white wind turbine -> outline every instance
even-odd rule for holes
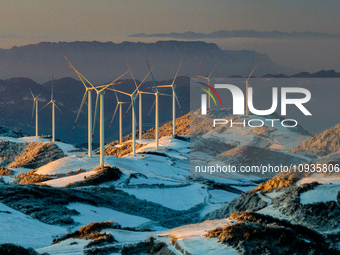
[[[256,68],[258,64],[259,63],[257,63],[252,71],[249,76],[247,80],[246,81],[246,116],[248,116],[249,109],[248,108],[248,86],[249,88],[251,87],[248,82],[248,81]]]
[[[77,121],[79,117],[81,111],[86,99],[87,96],[88,98],[88,157],[92,157],[92,103],[91,92],[92,88],[86,86],[86,85],[81,76],[78,72],[73,66],[69,60],[64,56],[65,58],[68,62],[68,64],[77,74],[85,88],[85,92],[79,109],[77,114],[75,122],[73,126],[72,131],[73,132],[76,126]]]
[[[95,107],[95,111],[93,121],[93,125],[91,139],[90,143],[92,144],[93,139],[94,135],[96,118],[97,116],[98,107],[98,103],[99,101],[100,109],[100,167],[103,168],[104,166],[104,98],[105,92],[104,90],[108,88],[110,86],[116,84],[115,82],[129,72],[129,71],[126,72],[115,80],[110,83],[106,85],[98,86],[97,87],[93,86],[91,82],[89,82],[87,78],[75,69],[71,63],[70,67],[76,72],[78,76],[81,80],[86,88],[87,88],[84,81],[85,81],[92,87],[87,89],[91,90],[95,90],[97,94]],[[84,94],[83,101],[84,103],[86,98]]]
[[[44,109],[47,105],[52,104],[52,141],[54,144],[55,140],[55,106],[62,114],[62,112],[58,107],[55,102],[56,102],[53,97],[53,83],[54,79],[53,78],[53,73],[52,76],[52,86],[51,99],[40,111]]]
[[[209,87],[210,85],[210,78],[214,71],[217,65],[216,64],[209,76],[205,77],[205,76],[194,75],[194,76],[205,79],[207,80]],[[208,109],[210,109],[210,97],[208,97]],[[210,88],[208,89],[209,91],[210,93]]]
[[[130,68],[129,65],[127,65],[129,69],[133,79],[135,85],[137,90],[137,94],[139,95],[139,139],[142,139],[142,95],[144,92],[139,91],[139,87],[137,85],[136,81]]]
[[[183,112],[180,104],[178,98],[175,88],[176,88],[175,81],[177,77],[179,71],[183,60],[183,58],[182,58],[175,76],[171,85],[159,85],[158,88],[163,87],[171,87],[172,89],[172,110],[173,128],[173,136],[177,135],[176,134],[176,101],[183,116]]]
[[[86,100],[86,96],[88,99],[88,157],[92,157],[92,145],[93,137],[92,118],[92,101],[91,92],[93,88],[91,84],[90,87],[86,86],[86,78],[81,75],[74,67],[68,59],[64,56],[65,58],[68,62],[69,67],[70,67],[75,71],[85,88],[85,92],[79,109],[76,118],[75,122],[73,126],[72,131],[73,132],[76,126],[76,124],[83,106]],[[96,87],[99,88],[100,86]]]
[[[38,111],[39,113],[38,108],[38,99],[37,101],[38,97],[42,94],[40,93],[36,98],[34,95],[31,89],[29,88],[30,91],[32,95],[33,99],[33,107],[32,111],[31,124],[32,124],[34,116],[34,109],[36,113],[35,114],[35,136],[38,137]]]
[[[157,86],[154,78],[152,72],[152,70],[149,65],[148,61],[146,61],[153,81],[155,90],[156,90],[155,93],[150,93],[144,92],[142,93],[149,94],[154,94],[155,96],[155,133],[156,147],[154,148],[158,149],[159,147],[159,105],[158,96],[160,95],[169,96],[173,96],[167,94],[159,93],[158,86]]]
[[[131,94],[126,92],[115,89],[109,88],[106,89],[116,92],[129,96],[131,99],[131,103],[129,108],[125,114],[124,116],[126,115],[130,108],[132,108],[132,134],[133,146],[132,153],[134,157],[136,154],[136,115],[135,117],[136,110],[136,106],[135,101],[138,94],[142,92],[138,92],[140,87],[151,72],[152,68],[149,72],[141,82]]]
[[[129,103],[127,102],[123,102],[119,101],[119,99],[116,91],[114,91],[117,101],[117,104],[113,115],[111,120],[110,127],[109,127],[110,129],[115,116],[118,109],[119,107],[119,143],[122,143],[122,105],[126,103]]]

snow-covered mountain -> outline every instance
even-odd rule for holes
[[[288,152],[293,147],[312,137],[300,127],[292,129],[282,127],[244,128],[221,127],[217,128],[207,125],[215,113],[211,112],[204,118],[195,111],[181,117],[177,122],[181,136],[170,137],[171,123],[167,123],[161,129],[160,149],[156,150],[151,130],[138,142],[137,156],[133,157],[125,145],[131,142],[128,135],[122,144],[112,143],[106,146],[105,169],[98,169],[99,155],[88,158],[86,152],[71,145],[60,142],[53,144],[58,148],[52,147],[48,139],[29,137],[16,138],[10,137],[0,137],[1,141],[25,146],[16,156],[10,158],[0,172],[3,181],[0,185],[0,243],[13,243],[27,248],[31,247],[39,253],[58,254],[293,254],[339,254],[339,205],[340,177],[330,173],[306,173],[301,176],[294,175],[294,168],[273,178],[258,176],[192,174],[189,165],[195,163],[228,162],[235,165],[250,165],[270,159],[272,164],[278,164],[283,159],[292,162],[312,164],[314,159]],[[40,148],[41,144],[46,145],[39,155],[34,153],[34,160],[26,160],[25,147]],[[46,154],[60,150],[60,157],[46,162]],[[219,118],[227,118],[231,114],[226,110],[219,113]],[[15,162],[26,163],[15,168],[8,167]],[[120,153],[118,157],[110,155],[113,148]],[[9,246],[0,245],[0,251]],[[327,166],[337,163],[325,162]]]

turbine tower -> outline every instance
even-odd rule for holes
[[[249,76],[247,80],[246,81],[246,116],[248,116],[249,109],[248,108],[248,86],[249,88],[251,87],[248,82],[248,81],[256,68],[258,64],[259,63],[257,63],[252,71]]]
[[[216,64],[212,71],[209,75],[210,76],[205,77],[205,76],[194,75],[194,76],[205,79],[207,80],[209,87],[210,85],[210,78],[214,71],[217,65]],[[208,109],[210,109],[210,96],[208,99]],[[210,88],[209,91],[210,93]]]
[[[34,116],[34,109],[36,113],[35,114],[35,137],[38,137],[38,111],[39,113],[38,108],[38,99],[37,101],[38,97],[42,94],[40,93],[36,98],[34,95],[31,89],[29,88],[30,91],[32,95],[33,99],[33,107],[32,111],[31,124],[32,124]]]
[[[62,114],[62,112],[56,104],[56,102],[53,97],[53,84],[54,80],[53,75],[52,73],[52,86],[51,99],[40,111],[44,109],[47,105],[52,104],[52,141],[54,144],[55,140],[55,106]]]

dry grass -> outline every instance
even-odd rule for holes
[[[70,238],[75,238],[87,240],[112,240],[113,237],[108,237],[110,236],[105,233],[100,234],[100,232],[105,229],[116,229],[121,227],[118,223],[111,221],[107,221],[109,222],[99,222],[101,223],[95,222],[89,223],[88,225],[81,227],[76,231],[74,233],[68,234],[53,240],[53,244],[55,244]]]
[[[269,180],[265,182],[260,183],[258,187],[252,190],[251,192],[265,191],[272,190],[279,188],[285,188],[294,186],[295,184],[299,179],[287,178],[280,178],[274,177],[274,178]]]
[[[0,167],[0,176],[10,175],[13,174],[13,170],[8,169],[4,167]]]
[[[53,179],[51,176],[47,175],[42,175],[34,173],[38,170],[32,170],[30,171],[25,173],[21,173],[17,175],[13,176],[18,179],[15,182],[15,183],[23,185],[32,184],[34,184],[47,181]]]

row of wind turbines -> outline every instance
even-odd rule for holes
[[[93,153],[92,146],[97,116],[99,111],[100,121],[100,167],[104,168],[104,100],[105,90],[114,91],[117,102],[117,104],[112,117],[110,125],[110,128],[119,108],[119,142],[122,143],[122,120],[131,108],[132,114],[132,155],[136,156],[136,100],[139,96],[139,139],[142,139],[142,94],[155,95],[155,100],[153,107],[155,106],[155,149],[159,149],[159,96],[168,96],[172,97],[172,108],[173,136],[176,136],[176,101],[183,116],[183,112],[177,95],[175,82],[183,60],[182,58],[172,83],[167,85],[157,85],[152,72],[153,68],[151,68],[147,60],[149,71],[142,81],[138,85],[132,72],[128,64],[127,66],[128,70],[116,79],[108,84],[99,86],[95,86],[73,66],[71,62],[64,56],[68,63],[69,67],[74,70],[84,86],[85,90],[72,130],[73,133],[82,109],[87,98],[88,100],[88,157],[92,157]],[[34,95],[31,89],[30,90],[33,98],[32,123],[34,116],[34,110],[35,112],[35,121],[36,137],[38,137],[38,113],[51,103],[52,105],[52,142],[55,142],[55,107],[61,112],[53,98],[53,73],[52,75],[52,86],[51,99],[39,112],[38,107],[38,99],[41,93],[37,96]],[[114,88],[114,85],[122,83],[122,82],[117,81],[128,73],[130,73],[134,82],[136,89],[131,93],[125,92]],[[154,85],[146,89],[153,89],[155,92],[148,92],[139,90],[141,86],[150,74]],[[96,91],[96,99],[94,116],[92,119],[92,101],[91,92]],[[159,88],[166,88],[164,87],[172,88],[172,95],[160,93]],[[208,77],[204,76],[194,75],[197,77],[206,79],[210,86],[210,79],[216,67],[216,65]],[[246,81],[246,97],[248,97],[248,87],[251,88],[248,82],[257,65],[256,65]],[[130,102],[120,101],[118,94],[130,97]],[[122,114],[122,105],[130,103],[130,105],[124,116]],[[246,116],[248,116],[248,107],[246,104]],[[208,107],[210,110],[210,98],[209,96]]]
[[[69,66],[75,71],[85,88],[85,92],[77,114],[75,122],[72,129],[73,133],[81,111],[85,103],[86,99],[88,99],[88,157],[92,157],[93,153],[92,146],[97,116],[99,111],[100,121],[100,167],[104,167],[104,100],[105,90],[109,90],[114,92],[117,100],[117,104],[110,124],[110,128],[114,118],[118,109],[119,109],[119,141],[122,142],[122,122],[123,118],[122,111],[122,105],[128,103],[119,100],[118,93],[130,97],[130,105],[124,117],[131,108],[132,111],[132,155],[136,156],[136,100],[139,96],[139,139],[142,139],[142,94],[155,95],[155,144],[156,142],[155,148],[159,150],[159,96],[168,96],[173,97],[173,114],[173,136],[176,136],[176,101],[183,115],[181,106],[175,90],[175,82],[182,63],[182,59],[177,70],[175,77],[170,85],[165,85],[157,86],[152,72],[153,68],[152,69],[147,61],[149,71],[138,86],[132,71],[127,64],[128,69],[126,72],[116,79],[108,84],[99,86],[95,86],[73,66],[71,62],[64,56],[67,61]],[[39,112],[38,107],[38,98],[41,94],[36,97],[30,89],[33,99],[32,122],[35,114],[36,136],[38,138],[38,113],[49,104],[52,104],[52,142],[55,142],[55,121],[54,106],[61,111],[57,106],[53,97],[53,76],[52,79],[52,88],[51,99]],[[136,89],[131,93],[115,89],[114,86],[122,82],[116,82],[128,73],[130,73],[133,79]],[[141,91],[140,88],[144,81],[151,74],[154,86],[152,88],[154,92]],[[93,90],[97,93],[96,99],[94,115],[92,119],[92,101],[91,93]],[[172,88],[172,95],[164,94],[159,91],[158,87],[168,87]]]

